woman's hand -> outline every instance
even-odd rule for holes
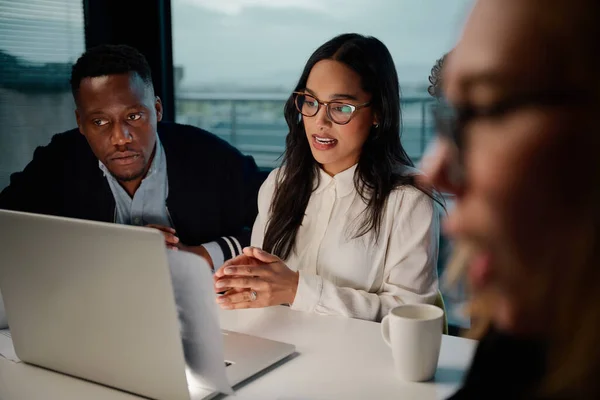
[[[249,247],[243,250],[243,254],[226,262],[214,275],[215,283],[215,289],[217,293],[225,291],[224,295],[217,297],[217,302],[225,309],[257,308],[290,303],[294,302],[298,285],[299,275],[287,267],[284,262],[277,257],[257,248]]]

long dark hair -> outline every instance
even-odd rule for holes
[[[360,75],[363,90],[372,95],[371,106],[378,118],[379,127],[372,126],[370,134],[363,147],[354,177],[355,187],[367,206],[355,237],[361,237],[373,229],[377,241],[388,197],[395,188],[404,185],[416,186],[414,177],[402,173],[402,166],[414,166],[400,142],[400,93],[398,77],[392,57],[385,45],[376,38],[350,33],[337,36],[319,47],[309,59],[294,91],[304,90],[310,73],[315,64],[326,59],[341,62]],[[271,217],[267,225],[263,248],[285,260],[295,248],[297,233],[301,225],[311,195],[315,188],[319,165],[312,155],[309,142],[292,94],[285,104],[284,111],[289,130],[286,140],[286,148],[283,158],[283,168],[278,171],[275,192],[271,206]],[[430,195],[427,189],[419,188]]]

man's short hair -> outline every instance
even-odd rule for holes
[[[71,77],[70,81],[72,93],[76,97],[79,90],[80,84],[83,79],[110,75],[130,73],[135,72],[147,85],[152,85],[152,78],[150,66],[143,54],[133,47],[126,45],[111,45],[108,44],[95,47],[88,50],[76,61],[72,68]]]

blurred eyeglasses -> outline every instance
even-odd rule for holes
[[[355,115],[357,111],[370,105],[370,102],[357,105],[337,101],[327,102],[322,102],[315,97],[305,92],[294,92],[296,109],[305,117],[314,117],[319,111],[321,106],[326,107],[326,112],[329,119],[333,122],[339,125],[343,125],[348,124]]]
[[[576,106],[588,103],[592,98],[591,93],[578,90],[534,92],[511,97],[486,107],[463,105],[456,106],[442,100],[432,105],[432,112],[435,123],[437,134],[446,139],[455,146],[460,157],[464,149],[464,130],[469,123],[480,118],[500,118],[512,112],[525,108],[553,107]]]

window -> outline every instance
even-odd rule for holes
[[[351,0],[172,0],[173,32],[173,52],[175,71],[176,120],[203,128],[224,138],[244,152],[253,155],[260,166],[269,168],[278,166],[283,149],[287,126],[283,118],[283,105],[297,81],[308,57],[321,44],[340,33],[354,32],[375,36],[385,43],[394,57],[400,80],[403,100],[402,109],[403,122],[402,143],[413,160],[418,161],[433,133],[428,104],[432,101],[427,91],[429,73],[436,60],[451,49],[469,0],[376,0],[368,2]]]
[[[52,135],[75,127],[74,106],[69,85],[70,71],[71,65],[84,50],[83,6],[81,0],[0,0],[0,190],[9,183],[9,177],[11,173],[22,169],[31,160],[34,149],[38,146],[47,144]]]

